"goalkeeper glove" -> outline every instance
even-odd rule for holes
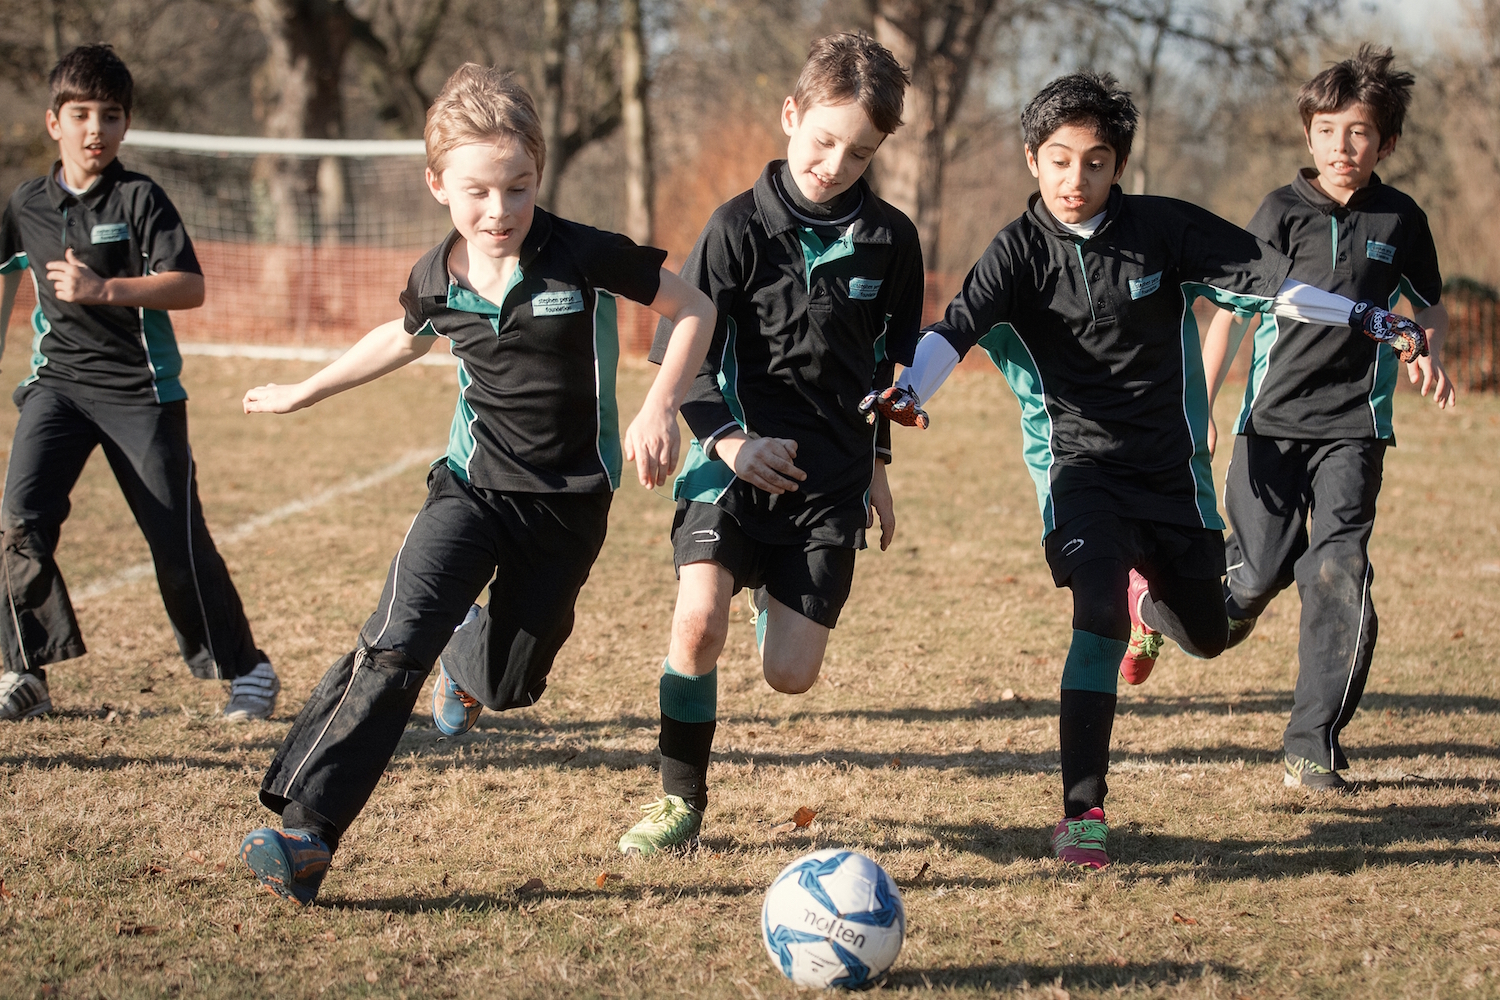
[[[1377,306],[1373,301],[1358,301],[1350,315],[1349,324],[1352,329],[1379,343],[1388,343],[1398,352],[1401,361],[1410,363],[1420,356],[1427,356],[1429,352],[1426,335],[1422,327],[1413,320]]]
[[[928,414],[920,408],[920,401],[915,393],[901,386],[892,386],[880,392],[872,392],[861,401],[858,408],[870,424],[875,422],[877,412],[891,421],[906,426],[914,426],[925,430],[929,424]]]

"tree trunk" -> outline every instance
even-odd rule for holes
[[[624,132],[626,207],[624,233],[640,244],[650,244],[653,239],[652,199],[654,182],[650,143],[650,123],[647,101],[649,82],[646,70],[646,57],[640,0],[621,0],[621,75],[620,84]]]
[[[874,19],[875,35],[911,73],[912,81],[907,91],[904,112],[905,125],[885,141],[879,158],[878,193],[910,216],[918,229],[927,268],[939,267],[943,178],[949,155],[949,132],[965,95],[978,47],[996,13],[998,0],[866,0]]]
[[[538,203],[548,210],[553,210],[564,161],[562,123],[565,97],[564,88],[564,75],[569,26],[568,0],[543,0],[543,36],[541,104],[539,111],[548,161],[540,181]]]

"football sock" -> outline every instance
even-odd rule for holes
[[[755,624],[757,651],[763,653],[768,619],[769,593],[763,586],[755,592],[755,606],[758,610]]]
[[[1109,760],[1109,748],[1117,698],[1113,693],[1063,689],[1061,693],[1059,728],[1063,785],[1064,816],[1075,817],[1096,806],[1102,807],[1107,793],[1106,777]]]
[[[1096,806],[1102,807],[1107,790],[1106,778],[1119,675],[1119,665],[1127,646],[1125,641],[1075,629],[1063,672],[1060,705],[1059,732],[1064,793],[1064,816],[1074,817]]]
[[[290,801],[284,808],[282,814],[283,828],[306,830],[321,839],[332,852],[336,850],[341,832],[331,821],[319,813],[295,801]]]
[[[702,676],[685,675],[673,669],[668,661],[664,661],[659,691],[661,727],[659,740],[662,786],[665,793],[679,796],[692,807],[701,811],[707,806],[707,772],[716,725],[717,703],[717,668]]]

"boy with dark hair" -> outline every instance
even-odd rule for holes
[[[1254,333],[1250,377],[1238,419],[1224,502],[1233,531],[1226,540],[1227,575],[1224,594],[1233,646],[1245,638],[1274,596],[1295,581],[1301,597],[1300,666],[1289,725],[1284,735],[1285,785],[1344,792],[1349,785],[1338,772],[1348,765],[1338,737],[1359,706],[1378,633],[1368,552],[1386,447],[1394,445],[1391,411],[1400,360],[1389,347],[1354,335],[1346,328],[1265,315]],[[1293,259],[1292,277],[1356,298],[1394,306],[1404,294],[1428,337],[1432,355],[1408,360],[1408,376],[1443,409],[1454,405],[1454,389],[1437,357],[1447,320],[1436,249],[1426,216],[1409,196],[1382,183],[1374,168],[1395,149],[1415,78],[1392,68],[1393,51],[1364,45],[1356,56],[1324,70],[1301,88],[1297,100],[1314,165],[1266,197],[1247,229]],[[1205,375],[1216,396],[1244,331],[1222,312],[1212,321],[1204,346]]]
[[[714,344],[682,412],[695,437],[673,493],[678,502],[672,537],[680,587],[660,687],[662,797],[644,808],[645,816],[618,842],[621,852],[642,855],[695,843],[707,802],[707,774],[717,715],[717,661],[726,641],[731,597],[744,587],[754,591],[757,636],[766,682],[791,695],[807,691],[818,678],[829,635],[850,592],[857,549],[878,512],[883,550],[894,536],[895,519],[884,466],[890,460],[888,423],[871,428],[857,406],[872,389],[890,385],[895,360],[909,361],[920,322],[924,277],[916,229],[901,212],[876,197],[862,176],[883,139],[900,125],[907,74],[888,51],[866,36],[846,33],[817,39],[780,119],[789,141],[787,159],[769,163],[754,186],[716,210],[683,268],[683,277],[707,293],[719,312]],[[651,357],[662,359],[663,327]]]
[[[234,585],[203,520],[187,433],[186,392],[178,378],[182,366],[167,310],[197,308],[204,300],[204,281],[190,240],[169,198],[149,177],[125,170],[116,156],[130,122],[133,83],[128,69],[108,45],[84,45],[66,54],[51,73],[47,129],[59,147],[59,160],[46,176],[22,183],[9,201],[0,224],[0,273],[6,274],[0,305],[0,347],[22,271],[29,267],[35,288],[31,369],[13,397],[20,411],[0,511],[5,609],[0,614],[0,719],[22,719],[52,710],[44,667],[86,652],[69,597],[54,557],[72,489],[94,447],[102,447],[152,552],[161,593],[181,653],[195,677],[231,680],[224,718],[230,722],[271,716],[280,686],[275,670],[256,645]]]
[[[1059,719],[1064,815],[1051,834],[1054,853],[1065,862],[1100,869],[1109,863],[1103,807],[1118,676],[1129,668],[1131,633],[1149,627],[1174,639],[1193,656],[1213,657],[1224,649],[1228,628],[1222,607],[1223,542],[1206,443],[1208,400],[1191,303],[1198,296],[1246,311],[1342,317],[1378,337],[1397,336],[1413,352],[1420,346],[1420,330],[1398,317],[1286,280],[1292,262],[1243,230],[1196,206],[1168,198],[1124,195],[1116,183],[1126,164],[1138,113],[1112,76],[1078,72],[1051,82],[1024,109],[1022,127],[1028,166],[1040,185],[1026,212],[999,233],[973,268],[941,321],[923,332],[912,367],[871,405],[899,423],[926,425],[921,407],[973,345],[986,349],[1022,403],[1023,452],[1037,488],[1046,557],[1056,585],[1074,591],[1073,637],[1062,673]],[[1129,603],[1130,575],[1137,571],[1149,586]]]
[[[427,113],[427,182],[435,198],[449,208],[455,230],[416,264],[401,299],[407,316],[371,330],[350,352],[300,384],[258,386],[245,395],[246,412],[290,412],[388,373],[426,353],[442,335],[459,358],[459,395],[446,456],[429,473],[429,493],[391,565],[380,603],[359,634],[354,651],[337,660],[314,690],[264,776],[259,799],[283,818],[284,830],[253,830],[242,842],[241,856],[267,889],[305,905],[315,898],[341,837],[368,801],[403,733],[425,677],[440,662],[432,710],[441,731],[455,735],[473,727],[482,709],[503,710],[533,704],[543,692],[553,659],[573,628],[575,601],[604,542],[612,491],[619,486],[622,458],[636,460],[642,485],[659,486],[675,467],[678,447],[677,410],[708,350],[714,309],[700,292],[661,266],[666,252],[551,215],[534,205],[547,150],[532,97],[508,74],[467,63],[451,76]],[[620,441],[614,388],[618,355],[615,296],[648,304],[672,324],[665,359],[638,415]],[[484,609],[472,604],[487,583],[491,598]]]

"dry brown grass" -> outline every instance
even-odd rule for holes
[[[693,857],[625,862],[612,844],[654,789],[655,686],[673,599],[667,501],[630,485],[616,496],[611,536],[580,603],[578,629],[558,660],[549,694],[532,710],[485,718],[471,735],[444,741],[419,713],[367,811],[348,835],[317,906],[304,912],[260,892],[233,856],[241,834],[271,818],[254,800],[260,774],[305,695],[372,608],[389,559],[423,495],[420,469],[224,548],[263,646],[287,683],[276,719],[235,728],[218,722],[221,686],[193,680],[178,660],[152,581],[126,586],[78,608],[92,653],[51,671],[55,716],[0,729],[0,996],[787,996],[794,992],[764,958],[756,922],[763,888],[786,861],[817,846],[846,845],[871,853],[903,883],[911,933],[885,991],[1094,996],[1500,996],[1500,916],[1496,916],[1500,697],[1494,671],[1500,591],[1494,453],[1500,442],[1500,401],[1470,399],[1451,417],[1402,395],[1375,551],[1383,629],[1370,691],[1346,738],[1361,794],[1333,801],[1282,789],[1277,754],[1295,669],[1296,595],[1280,598],[1248,647],[1207,663],[1169,652],[1146,688],[1122,696],[1110,802],[1114,868],[1087,878],[1047,860],[1046,834],[1059,809],[1055,692],[1069,634],[1067,595],[1051,588],[1038,545],[1034,495],[1020,463],[1016,406],[998,377],[961,374],[933,406],[934,429],[901,434],[892,478],[903,523],[892,552],[863,554],[853,599],[832,644],[823,682],[798,699],[773,694],[757,676],[751,629],[741,613],[722,666],[721,720],[705,848]],[[235,401],[253,381],[295,379],[308,365],[192,359],[187,372],[203,500],[216,530],[383,465],[417,446],[441,451],[453,400],[451,371],[412,369],[288,419],[244,419]],[[75,590],[146,555],[102,460],[80,483],[60,556]],[[775,837],[770,830],[803,804],[819,811],[811,830]],[[633,367],[623,379],[626,410],[642,393],[647,373]]]

